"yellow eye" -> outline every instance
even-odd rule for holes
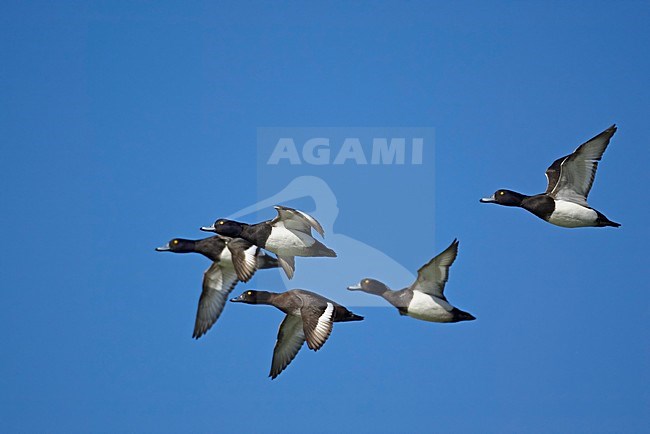
[[[252,295],[252,292],[250,291],[247,292],[248,295]]]
[[[502,191],[499,192],[500,195],[504,195],[504,192]]]
[[[364,282],[365,283],[369,283],[369,279],[365,279]]]
[[[175,239],[175,241],[174,239],[172,243],[174,244],[178,244],[179,242],[179,241]]]
[[[219,221],[218,223],[219,225],[223,225],[225,223],[223,221]]]

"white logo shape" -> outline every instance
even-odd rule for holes
[[[347,286],[356,284],[363,278],[370,277],[379,279],[393,289],[400,289],[409,285],[415,280],[415,275],[395,260],[381,251],[363,242],[346,235],[334,232],[334,224],[338,216],[337,198],[329,185],[321,178],[314,176],[301,176],[294,179],[281,191],[233,214],[227,218],[235,220],[267,208],[271,210],[273,205],[284,205],[287,201],[308,197],[312,198],[315,204],[315,210],[304,210],[320,222],[325,232],[324,244],[337,253],[338,258],[296,257],[296,271],[293,279],[289,281],[282,271],[278,269],[286,289],[298,288],[312,290],[347,306],[387,306],[386,302],[380,298],[359,292],[346,291]],[[261,288],[281,293],[281,288]]]

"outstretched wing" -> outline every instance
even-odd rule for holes
[[[271,224],[276,227],[283,227],[287,229],[296,230],[311,235],[311,228],[315,229],[321,236],[324,236],[324,232],[322,227],[318,221],[308,214],[298,210],[286,207],[276,205],[275,208],[278,214],[278,216],[271,221]]]
[[[257,269],[257,253],[259,252],[259,248],[251,243],[243,239],[237,238],[227,243],[227,247],[231,254],[231,259],[239,280],[247,282],[252,278]]]
[[[418,276],[415,282],[410,288],[439,298],[445,300],[444,291],[445,285],[448,279],[449,268],[456,258],[458,249],[458,241],[455,239],[448,248],[434,258],[418,270]]]
[[[219,262],[214,262],[204,274],[203,285],[203,289],[199,300],[193,335],[192,337],[198,339],[208,331],[218,319],[223,309],[229,295],[236,285],[238,281],[237,275],[234,269]]]
[[[613,135],[617,129],[613,124],[611,127],[581,145],[571,154],[557,160],[547,169],[546,174],[548,182],[546,193],[557,199],[564,200],[587,206],[587,197],[593,184],[598,165]]]
[[[282,322],[279,328],[277,341],[274,348],[272,364],[269,376],[273,379],[277,377],[291,362],[295,357],[304,343],[305,339],[303,328],[302,320],[299,316],[288,314]]]

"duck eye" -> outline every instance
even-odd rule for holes
[[[247,295],[252,295],[252,293],[253,292],[249,291],[248,290]]]
[[[504,195],[505,194],[504,191],[500,191],[499,194],[500,195]]]
[[[180,242],[176,239],[175,239],[171,242],[175,245],[179,243]]]
[[[369,279],[365,279],[364,282],[364,283],[368,284],[366,283],[369,283]]]
[[[224,220],[223,222],[222,220],[218,222],[219,225],[223,225],[224,224]]]

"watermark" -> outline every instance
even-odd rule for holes
[[[297,145],[293,137],[280,137],[277,142],[267,162],[270,166],[285,163],[293,165],[305,164],[316,165],[342,165],[348,163],[363,165],[369,164],[378,165],[405,164],[407,151],[407,137],[373,137],[370,144],[366,144],[366,149],[370,148],[369,152],[364,150],[361,137],[347,137],[336,147],[328,137],[314,137],[308,139],[304,142]],[[411,137],[409,145],[410,156],[409,163],[415,165],[421,165],[423,160],[423,151],[424,137]],[[333,158],[333,151],[336,151]]]
[[[258,129],[256,173],[257,179],[257,198],[248,206],[232,214],[230,218],[252,223],[274,218],[277,214],[272,206],[281,205],[302,210],[317,219],[324,231],[324,238],[314,231],[312,236],[337,253],[337,257],[295,257],[295,276],[290,280],[282,270],[261,270],[247,287],[278,292],[296,288],[314,291],[346,306],[390,306],[380,297],[346,289],[369,277],[378,279],[394,289],[402,289],[414,282],[418,268],[445,247],[434,245],[435,211],[434,205],[435,157],[435,137],[433,128],[333,128],[272,127]],[[412,246],[424,242],[432,246],[427,257],[412,258]]]

